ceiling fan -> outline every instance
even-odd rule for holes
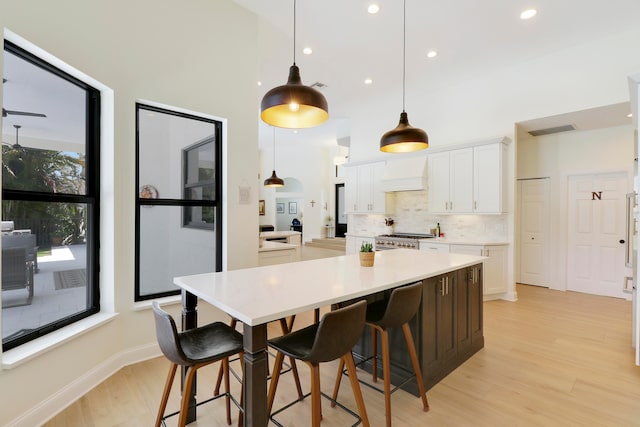
[[[46,118],[46,115],[41,113],[27,112],[22,111],[8,110],[3,107],[2,110],[2,117],[6,117],[9,115],[18,115],[36,117],[42,117]],[[3,78],[3,85],[8,80]]]
[[[19,130],[22,126],[20,125],[12,125],[15,127],[16,131],[16,137],[14,145],[4,141],[2,143],[14,149],[18,150],[22,148],[24,148],[19,144],[18,135]]]

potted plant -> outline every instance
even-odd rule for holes
[[[362,243],[359,254],[360,260],[360,265],[364,267],[372,267],[374,264],[374,259],[375,253],[373,250],[373,244],[364,242],[366,243]]]

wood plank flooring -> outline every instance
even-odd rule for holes
[[[617,299],[518,285],[519,302],[493,301],[484,303],[485,348],[428,392],[431,412],[423,413],[419,399],[402,391],[392,394],[393,426],[640,426],[640,367],[636,367],[630,341],[631,329],[631,302]],[[102,427],[152,425],[169,363],[163,357],[124,368],[47,423],[47,427],[89,426]],[[200,407],[198,420],[190,426],[225,426],[223,402],[217,401]],[[363,394],[372,426],[384,426],[383,396],[363,386]],[[310,401],[291,408],[281,419],[286,426],[310,426]],[[323,400],[323,427],[351,425],[351,418],[339,410],[333,409]],[[202,369],[197,380],[201,400],[211,393],[217,370],[216,366]],[[289,374],[284,374],[279,385],[276,407],[293,398],[295,391]],[[336,363],[322,364],[322,390],[331,395],[336,372]],[[348,382],[344,382],[338,399],[348,407],[356,408]],[[299,368],[304,389],[309,387],[308,369],[301,363]],[[177,408],[180,387],[176,383],[169,409]],[[296,326],[301,326],[312,317],[307,317]],[[168,422],[169,427],[177,424],[175,419]],[[238,384],[233,384],[236,394],[239,390]],[[234,411],[234,424],[238,416]]]

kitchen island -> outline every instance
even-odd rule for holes
[[[483,345],[482,327],[481,288],[481,264],[485,257],[462,254],[444,254],[402,249],[377,253],[374,267],[360,267],[358,255],[351,255],[223,272],[202,274],[175,278],[173,282],[183,290],[183,328],[196,327],[196,305],[199,298],[243,322],[245,357],[245,396],[246,426],[267,426],[266,393],[268,364],[266,352],[267,338],[266,323],[288,316],[359,298],[374,297],[399,286],[423,280],[425,288],[419,323],[423,327],[414,333],[420,335],[420,350],[426,382],[438,381],[451,365],[469,357],[468,347],[475,335],[475,348]]]

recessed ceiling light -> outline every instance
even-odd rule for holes
[[[303,49],[303,53],[306,55],[309,55],[313,53],[312,49],[310,47],[306,47]]]
[[[427,55],[428,58],[433,58],[437,56],[438,54],[438,52],[434,50],[432,50],[428,52]]]
[[[533,17],[537,14],[537,10],[535,9],[530,9],[523,11],[520,15],[520,19],[525,20],[529,19]]]
[[[634,114],[631,113],[627,114],[628,119],[629,118],[632,118],[634,116],[632,115]]]
[[[380,9],[379,5],[375,4],[372,4],[368,6],[368,13],[373,14],[374,14],[378,13]]]
[[[258,86],[261,86],[262,84],[261,80],[260,82],[259,80],[257,83]]]
[[[374,81],[370,78],[366,78],[364,81],[365,84],[368,85],[372,84],[373,82]]]

